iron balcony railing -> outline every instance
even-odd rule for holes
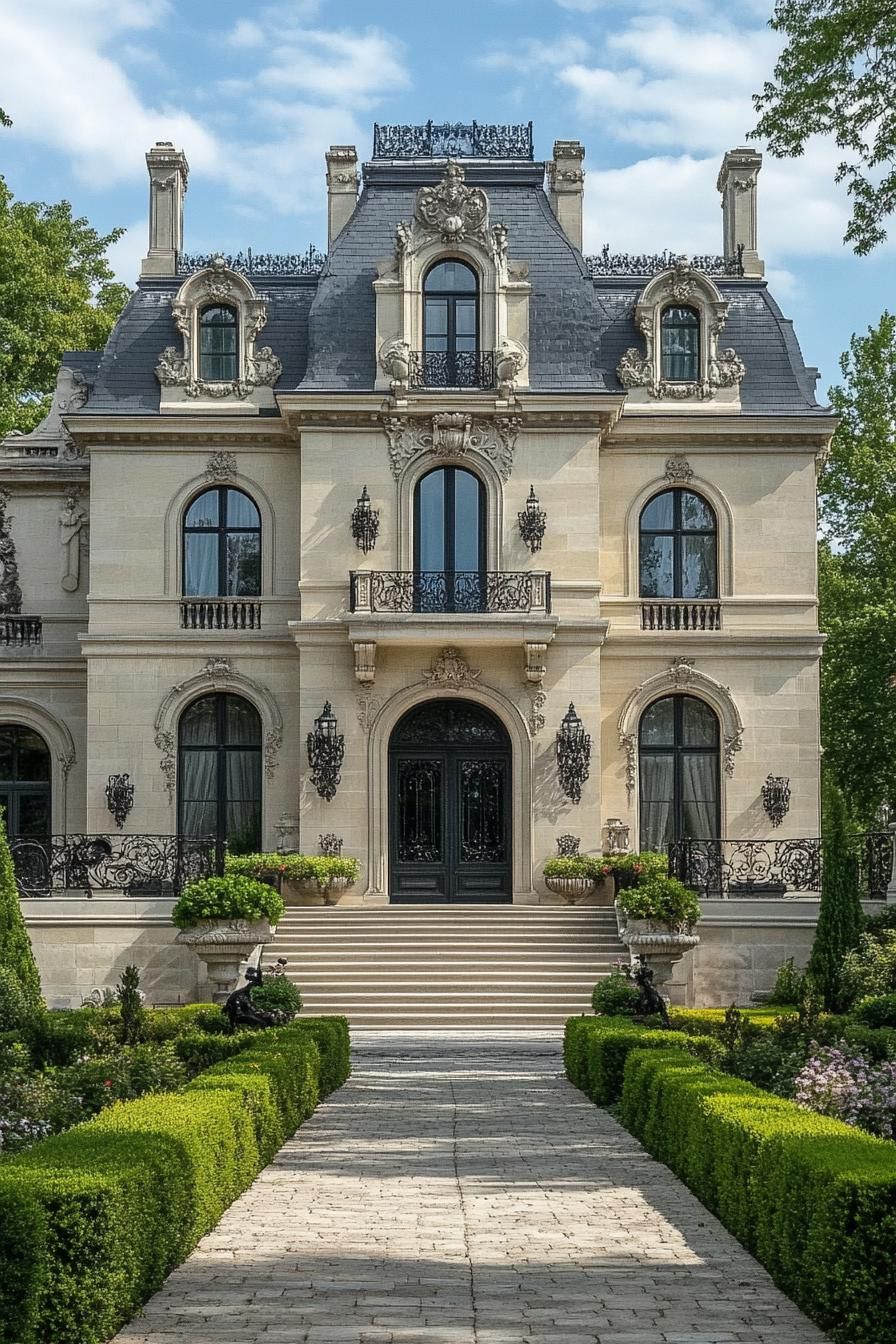
[[[96,892],[116,892],[129,896],[178,895],[185,882],[223,872],[224,846],[213,839],[180,837],[171,835],[122,835],[106,833],[42,837],[10,836],[10,847],[18,890],[21,897],[50,897],[76,891],[92,896]]]
[[[641,603],[641,626],[642,630],[663,631],[675,630],[690,631],[717,631],[721,629],[721,607],[718,601],[655,600]]]
[[[17,614],[1,614],[0,619],[0,647],[40,647],[42,643],[42,618],[37,616],[28,616]]]
[[[795,897],[800,893],[819,893],[821,889],[823,858],[822,839],[815,837],[774,840],[750,840],[736,841],[687,839],[673,842],[668,846],[669,872],[707,899]],[[856,888],[864,899],[884,900],[894,869],[894,837],[887,833],[866,833],[850,837],[849,852]]]
[[[252,630],[261,628],[261,603],[256,601],[225,599],[194,599],[181,602],[181,628],[195,630]]]
[[[460,389],[492,389],[495,385],[495,351],[474,350],[465,352],[419,351],[411,352],[409,383],[413,387]]]
[[[467,157],[497,159],[507,158],[533,160],[534,155],[532,122],[519,124],[439,123],[431,121],[418,125],[400,124],[396,125],[374,124],[373,159],[404,159],[442,157]]]
[[[365,570],[351,572],[351,611],[357,614],[378,613],[471,614],[548,614],[551,609],[550,574],[545,571],[508,572],[476,571],[376,571]]]

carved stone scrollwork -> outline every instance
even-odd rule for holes
[[[225,483],[233,480],[237,471],[237,459],[234,453],[222,451],[210,455],[208,459],[205,472],[206,478],[212,483]]]
[[[504,338],[497,353],[495,367],[498,398],[509,401],[513,398],[517,379],[526,362],[526,356],[521,346],[516,342]]]
[[[425,229],[438,233],[442,242],[448,245],[473,238],[487,246],[488,220],[488,200],[482,189],[465,186],[463,166],[450,159],[441,182],[435,186],[422,188],[418,191],[415,206],[415,218]]]
[[[423,673],[423,680],[432,686],[442,689],[457,689],[474,685],[482,674],[480,670],[471,668],[459,650],[450,646],[443,649],[439,655],[434,658],[430,670]]]
[[[369,689],[366,685],[363,689],[359,689],[357,697],[357,719],[362,731],[367,735],[370,731],[371,725],[382,707],[382,701],[369,693]]]
[[[463,456],[469,451],[478,452],[491,461],[504,481],[508,480],[512,472],[516,439],[522,424],[519,416],[497,416],[487,419],[460,413],[444,413],[426,418],[414,418],[402,415],[383,414],[382,423],[389,445],[390,463],[393,475],[397,480],[406,466],[417,454],[426,452],[443,457]]]
[[[385,344],[380,352],[380,365],[389,377],[391,390],[395,397],[408,393],[411,372],[411,351],[408,343],[400,339],[393,339]]]
[[[9,491],[2,489],[0,493],[0,612],[8,614],[16,614],[21,611],[22,595],[20,586],[16,552],[10,529],[11,520],[7,511],[11,496]]]
[[[540,684],[527,683],[526,688],[528,707],[526,716],[530,732],[533,738],[541,732],[545,725],[545,717],[543,711],[547,697]]]
[[[355,678],[361,685],[373,684],[375,678],[377,645],[375,641],[357,641],[353,644],[355,667]]]
[[[674,456],[667,459],[665,465],[665,478],[670,484],[677,485],[689,484],[695,474],[686,458],[679,456]]]

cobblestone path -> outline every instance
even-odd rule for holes
[[[557,1042],[519,1036],[448,1035],[390,1036],[371,1032],[356,1046],[353,1079],[318,1110],[147,1305],[144,1314],[118,1335],[114,1344],[225,1344],[558,1344],[818,1344],[826,1338],[774,1287],[766,1273],[665,1167],[655,1163],[621,1127],[563,1080]]]

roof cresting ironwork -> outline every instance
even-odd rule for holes
[[[440,123],[429,121],[421,125],[374,125],[373,159],[456,158],[513,159],[534,160],[532,121],[520,124]]]

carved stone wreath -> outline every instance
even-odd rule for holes
[[[455,160],[449,160],[442,181],[435,186],[421,188],[416,195],[415,218],[425,229],[438,233],[442,242],[448,245],[471,238],[486,244],[488,228],[488,198],[483,190],[466,186],[464,170]]]
[[[425,418],[414,418],[404,415],[382,414],[382,421],[389,445],[390,465],[394,477],[398,479],[409,462],[420,453],[430,453],[438,457],[461,457],[474,450],[491,461],[504,481],[508,480],[512,472],[516,439],[521,425],[521,418],[517,416],[497,416],[487,419],[458,412],[439,414]]]

